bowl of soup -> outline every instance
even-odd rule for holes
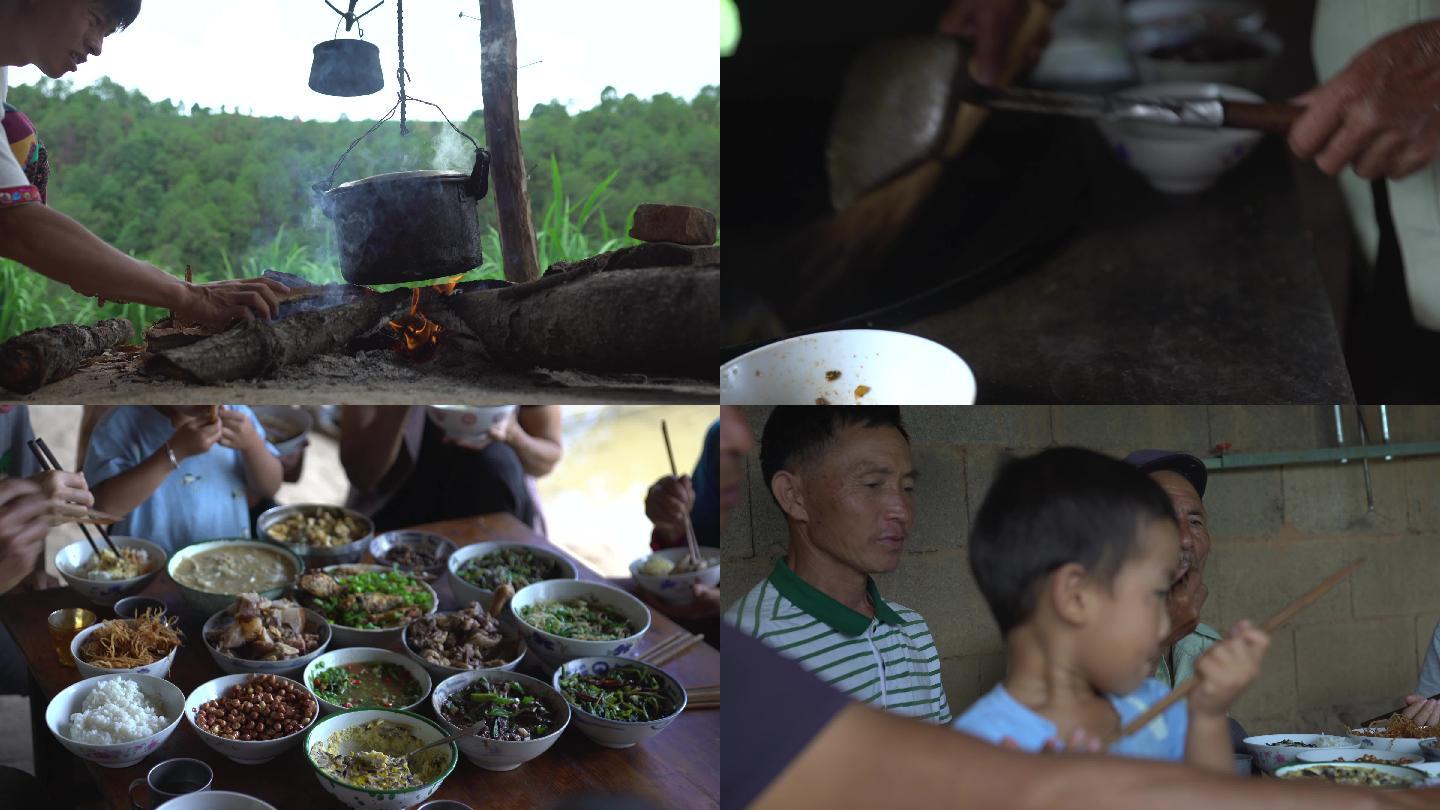
[[[329,713],[354,709],[389,709],[410,710],[420,705],[430,693],[432,681],[425,668],[401,654],[385,649],[359,647],[332,651],[319,657],[305,667],[302,682],[320,701],[322,713]]]
[[[277,598],[297,579],[303,568],[300,558],[290,551],[265,542],[238,539],[209,541],[188,546],[171,555],[167,571],[188,603],[206,615],[211,615],[229,606],[240,593],[255,593],[267,598]]]

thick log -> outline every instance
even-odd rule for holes
[[[296,312],[276,321],[255,320],[238,324],[225,332],[189,345],[154,353],[147,362],[147,371],[156,375],[209,384],[231,380],[265,377],[288,365],[299,363],[319,354],[340,352],[353,340],[384,325],[409,299],[410,291],[402,289],[383,294],[368,295],[320,310]]]
[[[648,268],[548,275],[540,281],[499,290],[473,293],[446,301],[450,309],[462,317],[490,360],[513,369],[570,369],[598,373],[629,373],[713,380],[718,372],[720,292],[720,268],[712,266],[695,268]]]
[[[720,246],[694,246],[663,242],[641,244],[623,248],[570,262],[562,261],[554,263],[546,270],[546,274],[596,270],[600,271],[650,267],[672,267],[720,264]]]
[[[519,283],[532,281],[540,277],[520,134],[516,77],[517,63],[513,0],[480,0],[482,71],[482,94],[487,144],[492,153],[491,174],[498,214],[504,272],[507,280]]]
[[[0,386],[22,394],[29,394],[46,384],[69,376],[77,370],[83,361],[131,340],[134,332],[131,322],[125,319],[108,319],[91,326],[63,324],[33,330],[14,337],[0,346]]]

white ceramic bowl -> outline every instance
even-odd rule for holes
[[[867,404],[968,405],[976,402],[976,382],[973,372],[960,356],[937,342],[902,332],[860,329],[821,332],[782,340],[753,350],[721,366],[721,400],[722,404],[811,405],[821,402],[839,405]]]
[[[598,744],[609,748],[627,748],[653,737],[673,722],[684,710],[688,700],[686,690],[663,669],[631,659],[614,657],[585,657],[563,663],[552,676],[553,687],[564,695],[560,685],[563,678],[579,674],[602,674],[617,666],[632,665],[651,671],[659,676],[665,693],[674,703],[676,710],[668,716],[649,722],[623,722],[600,717],[583,709],[578,702],[570,701],[576,726],[588,737]]]
[[[720,579],[720,567],[719,563],[695,572],[657,576],[644,574],[639,568],[653,555],[647,554],[630,563],[630,574],[642,588],[664,602],[679,605],[690,605],[694,600],[691,586],[695,584],[718,586]],[[664,549],[653,553],[675,562],[685,558],[689,552],[686,546]],[[721,556],[718,548],[701,546],[700,550],[702,558],[718,560]]]
[[[163,678],[167,677],[179,647],[172,649],[168,655],[157,661],[134,668],[113,669],[95,666],[81,659],[79,651],[85,640],[106,623],[102,621],[85,629],[76,635],[71,641],[70,650],[78,672],[82,678],[90,678],[105,675],[127,673]],[[111,620],[115,621],[127,621],[133,624],[133,620]]]
[[[422,802],[433,794],[453,771],[458,761],[458,749],[453,742],[439,750],[449,750],[450,763],[438,778],[422,786],[407,790],[384,791],[357,787],[341,782],[324,772],[315,761],[312,749],[336,733],[346,728],[379,720],[386,720],[408,726],[414,735],[424,743],[436,742],[449,734],[434,721],[413,713],[390,710],[367,709],[345,711],[326,717],[314,725],[304,738],[304,749],[306,757],[323,787],[345,805],[366,810],[400,810]]]
[[[426,409],[428,419],[453,439],[476,439],[486,434],[491,426],[504,422],[516,409],[515,405],[492,406],[439,405],[429,405]]]
[[[332,644],[335,648],[354,647],[389,647],[397,644],[403,631],[405,624],[387,628],[375,629],[366,629],[350,627],[329,621],[332,634]],[[390,568],[378,565],[351,564],[347,565],[326,566],[323,570],[330,574],[373,571],[378,572],[389,572]],[[417,578],[417,580],[430,595],[430,607],[423,615],[432,615],[438,608],[438,595],[429,584]]]
[[[385,560],[385,555],[393,548],[400,546],[413,546],[420,550],[427,550],[437,558],[437,562],[432,566],[417,570],[399,566],[403,570],[409,571],[428,581],[433,581],[447,570],[448,559],[456,550],[457,546],[453,541],[442,535],[430,532],[400,530],[382,533],[372,538],[367,549],[377,565],[392,565]]]
[[[1409,766],[1423,762],[1423,757],[1419,754],[1409,754],[1361,748],[1353,750],[1313,750],[1301,751],[1297,756],[1298,761],[1304,763],[1335,762],[1346,762],[1353,763],[1364,755],[1385,761],[1390,764]]]
[[[1432,762],[1440,762],[1440,738],[1432,738],[1422,739],[1419,744],[1420,751],[1427,761]]]
[[[482,677],[487,678],[493,682],[514,681],[521,683],[531,695],[537,695],[550,709],[557,719],[557,726],[547,735],[525,741],[500,741],[473,736],[457,741],[461,751],[475,766],[492,771],[509,771],[543,754],[557,741],[571,720],[572,714],[568,703],[552,686],[532,677],[512,672],[492,670],[463,672],[448,678],[436,686],[431,702],[433,712],[451,735],[463,729],[447,720],[441,710],[441,706],[450,695]]]
[[[1341,766],[1368,770],[1400,778],[1407,783],[1402,787],[1411,787],[1425,780],[1426,774],[1409,767],[1363,763],[1340,763]],[[1311,769],[1323,767],[1326,763],[1306,763],[1302,762],[1280,768],[1275,772],[1275,776],[1282,778],[1298,778],[1307,781],[1322,781],[1312,777],[1303,776],[1302,772]]]
[[[1126,24],[1131,28],[1154,27],[1187,28],[1206,27],[1226,29],[1231,28],[1246,31],[1261,31],[1265,21],[1265,10],[1262,4],[1253,0],[1132,0],[1125,4],[1124,16]]]
[[[1408,765],[1409,768],[1420,771],[1426,774],[1427,778],[1434,779],[1440,776],[1440,762],[1421,762]]]
[[[410,638],[410,630],[414,623],[413,621],[402,633],[402,645],[407,656],[413,661],[425,668],[437,682],[447,679],[456,675],[479,671],[490,672],[498,670],[513,671],[524,659],[529,647],[519,637],[514,627],[507,626],[502,621],[501,628],[502,637],[509,643],[518,642],[518,653],[499,667],[476,669],[457,667],[432,663],[419,655],[411,645]],[[446,614],[440,613],[437,617]]]
[[[1175,30],[1148,28],[1133,32],[1128,39],[1128,46],[1133,56],[1142,83],[1179,82],[1195,82],[1231,85],[1259,92],[1265,89],[1272,69],[1283,51],[1283,41],[1271,32],[1207,32],[1195,29]],[[1251,58],[1201,62],[1155,58],[1149,54],[1157,48],[1180,45],[1198,36],[1203,36],[1241,43],[1252,47],[1264,54]]]
[[[117,548],[139,548],[147,551],[152,567],[148,572],[137,577],[119,580],[87,579],[78,573],[94,554],[89,542],[83,539],[63,547],[56,554],[54,561],[57,570],[68,585],[89,601],[98,605],[111,606],[122,597],[133,595],[144,589],[166,566],[167,555],[164,549],[155,543],[139,538],[112,535],[111,540]],[[107,548],[102,538],[95,541],[103,548]]]
[[[220,698],[234,686],[245,682],[253,676],[249,674],[233,674],[219,677],[202,684],[191,693],[184,705],[184,712],[187,722],[201,739],[211,748],[232,761],[242,764],[257,764],[267,762],[298,745],[306,732],[320,717],[318,702],[314,695],[307,692],[312,701],[316,701],[316,709],[309,722],[296,732],[274,740],[245,741],[221,737],[203,729],[195,722],[195,715],[202,704]],[[299,682],[286,678],[298,686]]]
[[[146,675],[114,674],[85,679],[71,685],[57,694],[47,706],[45,720],[53,736],[74,755],[104,767],[115,768],[129,767],[139,762],[165,742],[178,725],[185,706],[185,696],[178,687],[164,679]],[[67,729],[72,715],[81,711],[84,699],[99,682],[120,678],[135,682],[148,700],[158,704],[161,712],[170,722],[164,729],[152,735],[128,742],[105,745],[79,742],[66,737],[63,732]]]
[[[1373,729],[1364,729],[1359,728],[1351,730],[1353,735],[1362,742],[1359,742],[1363,748],[1379,751],[1387,751],[1413,755],[1424,760],[1424,752],[1420,744],[1425,740],[1434,738],[1394,738],[1365,736],[1359,732]]]
[[[253,547],[280,554],[291,566],[291,577],[288,581],[278,586],[258,591],[259,596],[273,599],[282,595],[286,589],[292,585],[304,569],[300,558],[291,551],[269,542],[244,539],[225,539],[198,543],[185,547],[172,555],[166,568],[167,574],[180,591],[185,601],[204,615],[209,615],[232,605],[240,592],[257,592],[249,588],[233,593],[219,593],[202,591],[184,584],[176,580],[174,573],[178,564],[189,557],[213,549],[227,547]]]
[[[1202,191],[1214,184],[1222,174],[1237,165],[1251,152],[1262,136],[1262,132],[1232,129],[1206,129],[1100,118],[1095,123],[1118,160],[1143,175],[1151,186],[1164,193],[1182,194]],[[1126,95],[1219,98],[1248,101],[1263,101],[1260,96],[1242,88],[1208,83],[1189,83],[1178,82],[1141,85],[1124,91]]]
[[[1247,737],[1242,741],[1262,770],[1267,773],[1274,773],[1278,768],[1298,762],[1298,756],[1301,752],[1320,750],[1336,751],[1343,750],[1357,751],[1362,747],[1358,738],[1335,735],[1326,735],[1307,733],[1282,733]],[[1288,740],[1300,743],[1313,743],[1322,738],[1331,743],[1321,748],[1313,748],[1305,746],[1274,745],[1282,741]]]
[[[309,432],[314,426],[314,421],[309,411],[302,406],[292,405],[255,405],[250,407],[265,429],[267,441],[274,445],[282,457],[297,452],[303,448]]]
[[[293,678],[300,674],[308,664],[324,653],[331,642],[332,634],[328,623],[320,613],[310,609],[304,609],[306,630],[315,628],[319,634],[319,643],[314,650],[292,659],[277,661],[254,661],[233,656],[221,651],[209,640],[209,636],[228,616],[228,608],[217,612],[207,620],[202,630],[202,642],[219,669],[230,674],[274,674]]]
[[[330,565],[358,562],[366,551],[374,534],[374,526],[370,518],[360,512],[336,505],[313,503],[297,503],[277,506],[265,511],[256,520],[257,534],[262,540],[297,554],[308,569]],[[316,514],[323,511],[341,512],[356,520],[364,529],[362,536],[342,545],[330,547],[312,546],[307,544],[285,542],[270,536],[269,531],[271,526],[291,516]]]
[[[166,810],[278,810],[274,806],[262,800],[240,793],[228,791],[204,791],[184,795],[171,800],[161,805]]]
[[[508,541],[490,541],[463,546],[451,554],[447,562],[447,580],[457,602],[462,605],[478,602],[482,610],[488,609],[494,595],[493,590],[480,587],[463,578],[459,572],[466,563],[480,559],[494,552],[509,548],[519,548],[556,562],[561,570],[560,579],[578,579],[578,570],[574,562],[558,551],[534,544]]]
[[[318,699],[323,713],[328,714],[350,710],[345,707],[334,704],[322,697],[314,685],[314,676],[324,669],[358,663],[381,662],[401,665],[421,685],[422,693],[418,699],[405,706],[389,707],[404,711],[413,710],[426,700],[432,687],[432,680],[425,668],[401,654],[385,649],[357,647],[332,651],[321,656],[305,667],[301,681]]]
[[[532,584],[519,591],[511,601],[512,611],[531,649],[545,666],[554,667],[572,659],[593,656],[619,656],[627,653],[651,626],[650,610],[633,595],[612,586],[577,580],[550,580]],[[528,623],[521,614],[523,609],[541,603],[570,600],[587,596],[618,611],[637,631],[624,638],[604,641],[570,639],[541,630]]]

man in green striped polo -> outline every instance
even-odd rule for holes
[[[789,531],[788,554],[776,561],[772,573],[730,607],[725,619],[796,661],[854,699],[898,713],[942,724],[949,722],[950,712],[941,681],[939,655],[922,615],[881,597],[871,575],[897,569],[913,519],[913,490],[917,476],[898,407],[778,406],[771,412],[761,438],[761,469],[773,498],[786,517]]]

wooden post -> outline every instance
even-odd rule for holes
[[[507,280],[518,283],[536,280],[540,277],[519,126],[517,84],[517,63],[513,0],[479,0],[481,21],[482,91],[487,142],[491,153],[492,186],[498,213],[504,272]]]

